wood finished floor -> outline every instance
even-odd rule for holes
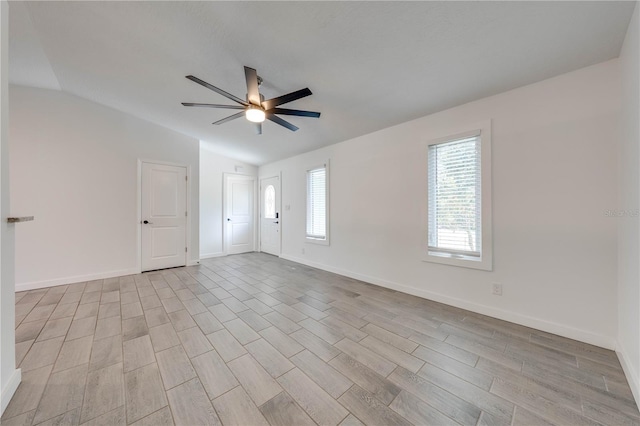
[[[3,425],[43,424],[138,425],[336,425],[454,424],[473,425],[617,425],[640,424],[640,415],[614,352],[465,311],[261,254],[248,254],[205,260],[201,265],[17,293],[16,298],[16,350],[23,381],[1,420]]]

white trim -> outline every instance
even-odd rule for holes
[[[192,169],[191,165],[163,161],[144,159],[137,159],[137,204],[136,208],[137,212],[137,244],[136,261],[137,273],[142,273],[141,256],[141,223],[142,219],[141,214],[142,192],[142,164],[146,163],[171,166],[178,167],[182,167],[186,169],[187,182],[186,183],[186,205],[187,217],[185,225],[185,245],[187,248],[187,252],[185,252],[185,266],[190,266],[200,263],[195,259],[188,258],[192,251],[191,243],[192,235],[192,225],[191,221],[192,213],[191,205],[192,181]]]
[[[1,392],[1,403],[0,415],[4,412],[10,401],[17,389],[21,382],[21,369],[15,369],[11,375],[5,386]]]
[[[225,256],[225,253],[221,252],[216,252],[218,253],[213,253],[201,254],[200,258],[201,260],[210,258],[223,257]]]
[[[637,371],[635,371],[627,356],[624,348],[621,343],[618,339],[615,350],[624,373],[630,387],[635,400],[636,404],[640,406],[640,384],[638,380],[639,379]]]
[[[536,329],[608,349],[614,349],[616,340],[612,337],[593,333],[587,330],[579,329],[553,322],[483,305],[429,291],[390,281],[357,273],[339,268],[333,267],[296,257],[283,254],[281,258],[355,279],[441,303],[517,324]]]
[[[186,266],[195,266],[200,264],[200,259],[190,259],[189,261],[188,259]]]
[[[276,206],[279,215],[278,219],[280,227],[279,238],[280,239],[279,246],[279,253],[277,254],[278,258],[282,252],[282,226],[283,222],[282,217],[283,217],[282,208],[282,170],[278,174],[271,176],[258,178],[258,189],[259,193],[258,198],[258,203],[259,207],[257,210],[257,224],[258,232],[257,237],[258,243],[255,251],[262,252],[261,237],[262,239],[261,229],[264,204],[262,189],[262,180],[277,178],[278,180],[278,189],[277,189],[279,205]]]
[[[481,153],[481,204],[482,238],[481,258],[448,256],[442,252],[430,254],[428,248],[428,233],[429,229],[428,216],[429,209],[428,188],[424,188],[423,206],[421,210],[422,235],[421,260],[425,262],[429,262],[488,271],[493,271],[492,208],[492,173],[491,169],[492,163],[491,150],[492,142],[491,119],[472,126],[466,126],[469,130],[430,140],[423,143],[423,182],[428,182],[428,156],[429,146],[480,135]]]
[[[58,278],[47,280],[29,282],[16,284],[16,292],[50,287],[88,281],[132,275],[139,274],[139,268],[135,267],[133,268],[102,272],[98,273]]]

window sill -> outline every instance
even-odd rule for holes
[[[461,255],[454,255],[449,253],[433,252],[429,252],[423,255],[422,260],[423,262],[427,262],[443,264],[453,266],[475,269],[488,271],[492,271],[492,263],[490,259],[484,258],[479,258]]]
[[[315,244],[328,246],[329,244],[329,240],[327,239],[322,239],[306,237],[305,242]]]

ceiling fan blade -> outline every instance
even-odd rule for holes
[[[280,105],[288,103],[307,96],[311,95],[312,93],[309,88],[305,88],[297,91],[264,101],[262,105],[265,110],[271,109]]]
[[[192,107],[206,107],[213,108],[234,109],[244,109],[246,108],[242,106],[232,105],[208,104],[204,103],[187,103],[183,102],[182,104],[183,106]]]
[[[217,121],[211,124],[218,125],[219,125],[243,116],[245,115],[245,112],[243,111],[240,112]]]
[[[247,102],[229,93],[210,84],[192,75],[188,75],[186,78],[205,87],[242,105],[249,106]]]
[[[320,117],[321,113],[319,112],[308,111],[300,110],[289,109],[279,108],[273,108],[265,112],[268,113],[279,114],[284,115],[288,115],[304,117],[311,117],[316,118]]]
[[[260,106],[261,102],[258,83],[258,78],[256,70],[252,68],[244,66],[247,89],[247,97],[249,102],[254,105]]]
[[[262,133],[262,123],[254,123],[255,125],[255,130],[257,135],[261,135]]]
[[[297,131],[299,128],[285,120],[273,114],[266,114],[266,118],[270,120],[275,123],[287,128],[292,131]]]

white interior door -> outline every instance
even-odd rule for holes
[[[269,178],[262,179],[260,187],[261,191],[261,199],[260,203],[261,209],[260,220],[261,226],[260,230],[261,234],[261,251],[278,256],[280,255],[280,230],[281,226],[280,203],[280,178],[278,176]]]
[[[149,163],[143,162],[142,167],[141,194],[141,270],[145,271],[186,265],[186,193],[187,185],[186,178],[187,174],[186,167],[181,167]]]
[[[249,176],[233,175],[225,175],[225,208],[226,212],[225,223],[225,250],[227,254],[234,254],[254,251],[254,193],[255,179]]]

